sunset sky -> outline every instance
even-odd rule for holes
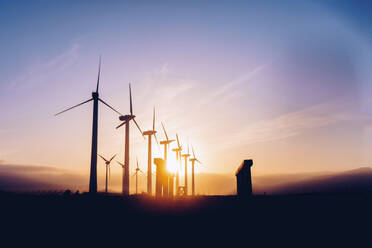
[[[90,103],[56,117],[55,113],[90,98],[96,82],[99,57],[102,53],[102,67],[100,97],[124,114],[129,114],[128,83],[132,84],[134,111],[141,129],[148,130],[152,124],[152,107],[156,106],[158,138],[165,139],[159,121],[164,122],[169,135],[174,138],[177,131],[185,148],[190,141],[203,164],[197,167],[197,172],[233,174],[241,161],[250,158],[254,160],[253,172],[257,174],[343,170],[372,165],[372,31],[371,27],[372,3],[364,1],[180,1],[18,1],[0,1],[1,54],[0,67],[0,161],[9,164],[49,166],[88,173],[90,162],[92,107]],[[99,153],[107,157],[118,154],[118,159],[123,160],[124,129],[114,129],[120,123],[116,114],[101,104],[99,108]],[[131,168],[134,169],[135,156],[138,156],[141,169],[146,170],[146,143],[136,128],[131,126]],[[98,159],[99,174],[104,173],[104,163]],[[112,169],[113,173],[121,173],[118,165]],[[159,151],[154,144],[154,157],[159,156]]]

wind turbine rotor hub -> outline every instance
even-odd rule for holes
[[[122,121],[127,121],[135,118],[135,116],[133,115],[123,115],[119,117],[119,120]]]
[[[92,98],[96,100],[97,100],[99,96],[98,92],[92,92]]]

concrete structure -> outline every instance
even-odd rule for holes
[[[156,158],[155,157],[154,162],[156,166],[156,187],[155,191],[156,197],[168,196],[168,184],[169,178],[166,167],[165,160],[160,158]]]
[[[236,174],[237,182],[237,192],[238,196],[242,197],[251,196],[252,194],[252,187],[251,172],[251,168],[253,165],[253,160],[244,160],[237,170],[235,176]]]

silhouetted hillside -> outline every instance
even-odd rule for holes
[[[368,167],[365,167],[343,172],[327,172],[265,175],[253,176],[253,193],[258,194],[289,194],[310,193],[317,192],[321,193],[330,192],[357,192],[372,191],[372,169]],[[88,179],[88,175],[73,171],[44,166],[7,165],[3,164],[0,167],[0,191],[7,191],[26,192],[63,190],[67,189],[85,191],[87,190]],[[195,175],[196,185],[196,193],[199,195],[234,195],[236,192],[236,180],[234,174],[224,174],[202,173]],[[110,191],[116,193],[121,192],[121,187],[122,179],[121,174],[112,174],[110,186]],[[139,175],[139,193],[145,191],[146,175]],[[104,175],[99,174],[98,181],[99,190],[103,190],[104,184]],[[135,180],[131,179],[131,184],[132,194],[135,187]]]
[[[323,175],[313,175],[309,178],[293,182],[289,182],[278,185],[274,187],[267,188],[268,192],[275,194],[291,194],[314,193],[326,193],[349,192],[367,192],[372,191],[372,169],[368,167],[365,167],[343,172],[339,173],[331,173]]]

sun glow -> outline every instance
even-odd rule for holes
[[[168,159],[167,164],[167,169],[170,173],[174,173],[175,174],[179,168],[179,163],[176,159],[174,152],[170,153],[172,154],[168,154],[171,156],[168,156],[167,161]]]

